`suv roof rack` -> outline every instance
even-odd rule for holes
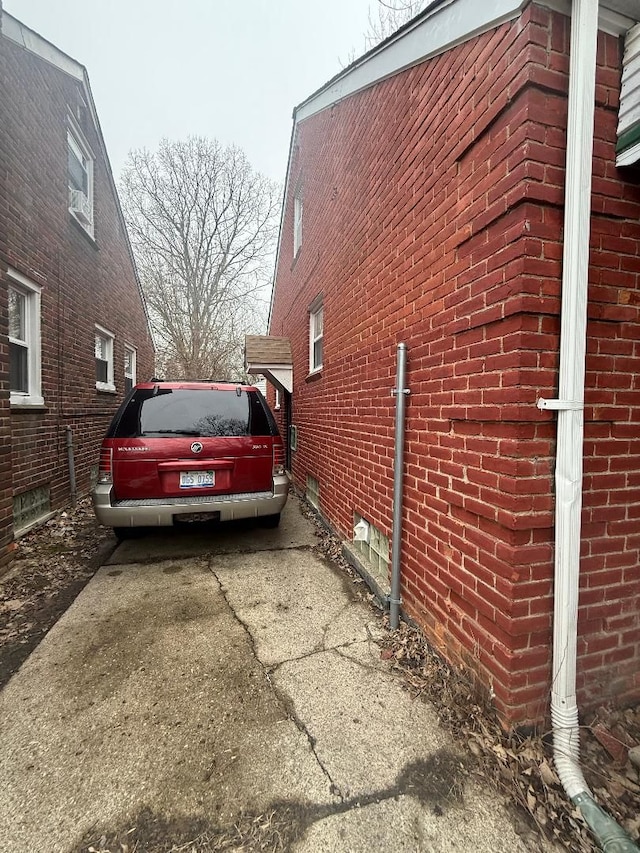
[[[179,379],[153,377],[147,381],[151,383],[159,382],[178,383],[182,382],[189,383],[199,383],[237,385],[252,385],[255,384],[246,379],[213,378],[185,379]]]

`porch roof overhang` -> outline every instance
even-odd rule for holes
[[[293,368],[290,339],[272,336],[258,336],[246,335],[245,340],[245,368],[248,373],[264,375],[276,388],[282,392],[293,393]]]

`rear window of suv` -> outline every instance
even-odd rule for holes
[[[153,388],[137,388],[116,415],[107,434],[109,438],[159,437],[177,435],[211,437],[267,436],[277,434],[277,428],[261,396],[256,391],[236,390],[164,388],[158,385]]]

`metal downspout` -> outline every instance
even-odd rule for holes
[[[391,392],[396,398],[395,438],[394,443],[394,477],[393,510],[391,587],[389,600],[390,606],[390,630],[397,630],[399,623],[399,614],[401,601],[400,594],[400,569],[402,534],[403,473],[404,469],[404,442],[406,398],[410,392],[405,386],[407,347],[403,342],[397,345],[397,369],[396,386]]]
[[[71,426],[65,426],[68,467],[70,484],[70,495],[73,506],[76,504],[77,496],[77,490],[73,442],[73,434]]]
[[[558,410],[555,483],[556,487],[556,522],[552,691],[551,703],[554,743],[554,763],[567,794],[580,809],[584,818],[602,849],[610,853],[626,853],[639,850],[620,826],[594,801],[579,764],[579,728],[576,688],[577,634],[581,531],[587,302],[592,162],[594,127],[596,55],[598,27],[598,0],[572,0],[571,43],[568,113],[559,387],[559,400],[539,400],[539,408]]]

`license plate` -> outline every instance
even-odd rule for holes
[[[180,489],[193,488],[213,487],[215,483],[215,478],[214,471],[210,470],[211,471],[184,471],[180,472]]]

